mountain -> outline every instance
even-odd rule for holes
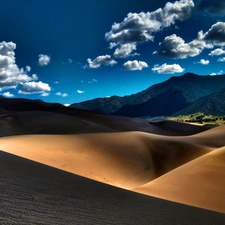
[[[208,95],[218,91],[225,87],[225,75],[215,76],[201,76],[191,73],[187,73],[182,76],[172,77],[162,83],[156,84],[136,94],[133,94],[129,96],[120,97],[118,96],[114,96],[110,98],[99,98],[79,103],[72,104],[70,107],[83,109],[98,112],[110,114],[114,114],[124,116],[136,117],[142,116],[169,115],[188,106],[195,101],[200,98]]]
[[[181,90],[183,89],[176,88],[172,88],[170,89],[164,93],[160,94],[144,103],[135,105],[127,105],[118,110],[115,114],[116,115],[125,115],[131,117],[133,117],[153,116],[153,117],[162,115],[166,116],[178,111],[190,105],[186,96],[185,95],[184,91]]]
[[[174,116],[179,115],[185,115],[201,112],[205,114],[216,115],[225,115],[225,88],[217,92],[201,98],[196,101],[192,104],[186,108],[175,113],[174,112]]]
[[[47,103],[39,99],[35,100],[26,99],[22,98],[8,98],[2,97],[4,98],[0,98],[0,109],[3,109],[7,111],[15,111],[13,112],[20,111],[30,111],[45,110],[57,108],[64,107],[64,106],[59,103]]]

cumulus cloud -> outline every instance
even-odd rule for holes
[[[122,65],[124,66],[122,66],[124,70],[133,70],[131,71],[138,70],[142,70],[144,68],[148,68],[148,64],[146,62],[142,61],[139,61],[135,60],[133,61],[127,61],[127,62]]]
[[[219,62],[225,62],[225,57],[222,57],[217,60]]]
[[[193,0],[180,0],[173,3],[167,2],[164,8],[160,8],[152,12],[128,13],[127,15],[121,23],[114,23],[110,31],[105,34],[105,38],[110,44],[110,48],[113,48],[117,46],[117,48],[114,54],[120,58],[129,56],[132,51],[136,49],[136,44],[140,43],[154,40],[154,33],[159,31],[174,24],[178,20],[182,21],[190,17],[192,9],[194,6]],[[131,44],[133,45],[126,45]]]
[[[50,93],[48,92],[44,92],[40,95],[44,97],[49,96]]]
[[[163,9],[161,7],[153,12],[149,12],[145,13],[144,12],[138,13],[128,13],[127,17],[120,23],[114,23],[112,26],[111,31],[105,34],[106,40],[112,42],[115,47],[116,44],[122,44],[134,42],[140,42],[144,41],[153,40],[153,36],[151,34],[160,30],[163,28],[168,27],[175,23],[176,20],[184,20],[188,18],[191,14],[191,10],[194,6],[194,2],[191,0],[180,0],[173,3],[168,2]]]
[[[116,48],[113,56],[116,58],[125,58],[131,56],[131,52],[135,50],[136,50],[136,43],[129,43],[121,45],[117,48]]]
[[[175,34],[172,35],[168,36],[164,39],[164,40],[160,45],[160,49],[158,53],[161,55],[166,56],[172,58],[178,58],[182,59],[199,55],[205,48],[213,48],[213,46],[212,44],[208,44],[204,41],[199,39],[200,38],[195,39],[192,41],[188,43],[184,43],[186,42],[180,37]]]
[[[29,72],[31,71],[31,67],[30,66],[26,66],[26,71]]]
[[[4,97],[14,97],[14,95],[13,94],[9,92],[6,92],[2,94]]]
[[[57,92],[56,94],[57,96],[66,97],[69,95],[66,93]]]
[[[218,22],[214,24],[211,27],[204,35],[202,31],[201,31],[200,35],[202,40],[206,41],[210,41],[213,42],[214,45],[219,46],[225,46],[225,22]]]
[[[152,71],[157,72],[159,74],[169,74],[180,73],[184,71],[186,69],[182,68],[179,64],[174,64],[170,65],[166,63],[160,66],[158,65],[154,65],[153,69],[152,67]]]
[[[200,0],[198,6],[200,10],[202,10],[206,11],[211,14],[214,15],[220,16],[224,16],[225,14],[225,1],[223,0]]]
[[[216,56],[220,55],[225,54],[225,50],[222,49],[222,48],[218,48],[214,50],[209,53],[210,56]]]
[[[17,66],[16,61],[15,54],[16,44],[12,42],[8,42],[2,41],[4,42],[0,42],[0,90],[15,88],[20,84],[22,84],[36,79],[36,77],[34,76],[29,76],[27,73],[30,67],[28,68],[27,66],[26,71],[22,68],[21,69]]]
[[[92,60],[89,58],[88,57],[87,61],[89,65],[89,68],[98,68],[102,65],[107,66],[112,66],[118,63],[113,59],[112,58],[110,55],[105,55],[103,56],[98,56],[96,59]]]
[[[42,93],[51,91],[51,87],[46,83],[44,83],[40,81],[38,82],[28,82],[24,84],[23,85],[21,89],[21,90],[18,91],[19,94],[31,94]]]
[[[72,104],[64,104],[64,106],[68,107],[69,106]]]
[[[214,72],[210,74],[210,76],[221,75],[225,72],[222,70],[221,70],[217,73]]]
[[[77,93],[82,94],[85,92],[81,90],[77,90]]]
[[[38,62],[40,66],[45,66],[49,64],[50,62],[50,56],[42,54],[39,54],[39,57]]]
[[[36,74],[32,74],[32,80],[36,80],[34,81],[38,80],[38,76]]]
[[[207,65],[211,62],[208,60],[202,59],[197,63],[204,65]]]

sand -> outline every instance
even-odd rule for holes
[[[127,189],[131,189],[144,184],[181,165],[213,150],[207,147],[185,143],[185,138],[173,138],[173,140],[163,136],[148,134],[141,132],[123,132],[121,133],[82,134],[78,135],[26,135],[0,138],[0,147],[3,151],[51,166],[60,169],[92,179],[103,182],[108,184]]]
[[[199,209],[139,194],[93,181],[73,174],[68,173],[6,153],[0,151],[0,207],[0,225],[7,225],[48,224],[61,225],[75,224],[84,225],[116,225],[120,224],[125,225],[172,225],[176,224],[183,225],[224,225],[225,215],[206,210]]]
[[[163,121],[151,122],[137,119],[94,113],[82,110],[68,108],[54,104],[49,105],[40,101],[30,102],[23,99],[16,105],[13,99],[9,104],[6,100],[2,103],[0,113],[0,167],[2,172],[0,182],[1,191],[0,195],[0,224],[38,224],[38,218],[43,217],[43,224],[49,224],[49,220],[54,224],[200,224],[224,224],[224,214],[214,213],[202,209],[225,213],[225,167],[225,126],[200,126],[172,121]],[[176,204],[181,203],[192,207]],[[172,202],[160,200],[165,199]]]
[[[224,199],[225,193],[225,147],[213,151],[186,164],[162,176],[155,180],[133,190],[134,191],[161,198],[181,203],[203,208],[219,212],[225,213],[225,203]]]

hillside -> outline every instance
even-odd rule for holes
[[[199,99],[192,104],[186,108],[175,113],[174,112],[174,116],[183,115],[193,114],[199,112],[201,112],[207,115],[224,115],[225,113],[225,88],[215,93],[209,95],[205,97]]]
[[[165,115],[160,113],[164,112],[165,106],[161,106],[162,100],[167,98],[168,93],[172,93],[171,96],[170,102],[176,97],[174,91],[177,90],[178,97],[183,95],[182,100],[185,100],[186,104],[179,103],[171,108],[173,109],[167,109],[168,113],[172,113],[176,111],[184,108],[198,99],[218,91],[225,87],[225,75],[217,76],[201,76],[191,73],[187,73],[182,76],[173,77],[161,83],[153,85],[147,89],[140,92],[129,96],[120,97],[118,96],[114,96],[110,98],[99,98],[79,103],[72,104],[70,107],[73,108],[78,108],[98,112],[109,114],[115,114],[125,116],[142,116],[146,115],[150,116],[155,115],[150,108],[153,103],[155,108],[162,108],[162,111],[158,110],[157,115]],[[140,113],[128,113],[131,109]],[[137,104],[137,108],[131,107]]]

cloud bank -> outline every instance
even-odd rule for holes
[[[16,44],[12,42],[8,42],[2,41],[4,42],[0,42],[0,90],[10,89],[11,88],[15,88],[19,85],[28,82],[32,81],[37,80],[37,75],[30,76],[26,73],[31,71],[31,67],[27,66],[25,71],[22,67],[21,69],[17,66],[16,61],[15,54]]]

